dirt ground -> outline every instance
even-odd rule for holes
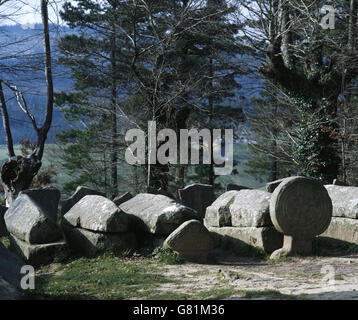
[[[180,265],[167,265],[161,273],[180,281],[181,285],[164,284],[161,288],[163,291],[186,292],[193,290],[202,290],[216,288],[226,288],[230,287],[238,290],[253,291],[275,290],[283,294],[292,296],[299,299],[351,299],[358,299],[358,255],[348,255],[336,257],[293,257],[284,261],[274,262],[249,258],[244,258],[217,251],[216,253],[217,264],[203,265],[191,263],[187,263]],[[264,295],[258,299],[271,299],[270,295]],[[243,299],[242,295],[229,298],[232,299]]]

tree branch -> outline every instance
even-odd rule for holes
[[[49,34],[48,15],[48,0],[41,0],[41,13],[43,25],[43,34],[45,57],[45,74],[47,89],[47,97],[46,112],[45,121],[41,129],[39,130],[38,135],[37,147],[35,151],[36,155],[39,159],[42,159],[44,148],[45,141],[52,122],[53,109],[54,97],[54,93],[52,75],[51,55],[50,40]]]
[[[0,101],[2,113],[3,123],[4,130],[6,135],[6,140],[8,151],[8,156],[10,157],[14,157],[15,155],[13,144],[12,136],[10,128],[8,112],[7,113],[7,108],[5,99],[2,86],[2,80],[0,80]]]

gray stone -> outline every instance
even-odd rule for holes
[[[281,179],[269,182],[266,185],[266,191],[271,193],[275,192],[274,191],[282,181],[283,181],[287,178],[282,178],[284,179]]]
[[[4,247],[2,243],[0,243],[0,300],[16,299],[20,299],[21,288],[20,284],[23,274],[21,274],[21,269],[25,264],[20,258],[10,251]]]
[[[358,245],[358,220],[354,219],[347,218],[333,217],[331,222],[325,232],[319,235],[323,237],[327,237],[339,240],[344,241]]]
[[[75,251],[87,257],[93,257],[97,254],[105,250],[114,246],[120,249],[135,249],[137,246],[136,236],[133,232],[119,233],[110,233],[94,232],[87,230],[64,225],[63,228],[65,234],[66,240],[70,248]]]
[[[19,289],[18,289],[5,280],[0,276],[0,300],[20,300],[21,298],[20,292]]]
[[[184,222],[190,220],[199,218],[198,217],[195,210],[179,204],[167,196],[143,193],[137,195],[128,201],[121,204],[119,208],[128,214],[138,217],[145,225],[145,229],[144,231],[159,235],[168,235],[171,233]]]
[[[292,177],[284,180],[275,190],[272,195],[270,203],[270,213],[271,219],[276,229],[285,235],[283,247],[272,254],[272,260],[279,257],[299,254],[304,255],[310,254],[312,250],[312,241],[314,237],[324,232],[329,226],[332,216],[332,202],[325,187],[317,180],[303,177]]]
[[[168,197],[172,199],[176,199],[175,198],[169,191],[162,188],[161,187],[157,189],[158,188],[150,187],[148,188],[147,189],[147,193],[157,195],[163,195]]]
[[[205,225],[212,227],[223,227],[227,226],[246,227],[255,227],[272,226],[272,223],[270,219],[269,208],[269,203],[271,194],[267,192],[259,190],[248,190],[234,191],[235,190],[226,192],[222,195],[210,206],[206,209]]]
[[[23,261],[16,255],[7,249],[5,247],[1,242],[0,244],[0,276],[13,285],[20,288],[20,281],[22,277],[21,272],[20,272],[23,265],[25,265],[24,261]]]
[[[78,186],[76,190],[70,197],[63,201],[62,200],[61,214],[62,216],[66,214],[76,203],[84,197],[88,195],[99,195],[105,197],[105,193],[83,186]]]
[[[358,219],[358,187],[354,187],[333,185],[326,185],[325,187],[327,190],[330,197],[332,201],[333,209],[332,215],[335,217],[343,217],[355,219]]]
[[[348,186],[348,184],[344,182],[337,179],[334,179],[333,181],[333,185],[342,186]]]
[[[230,227],[208,227],[208,229],[212,234],[215,238],[219,246],[224,243],[228,243],[231,249],[242,247],[243,243],[262,249],[267,253],[271,253],[276,250],[282,247],[283,243],[283,235],[277,231],[274,227]]]
[[[307,256],[312,254],[312,238],[293,236],[284,235],[283,246],[283,247],[274,251],[270,257],[270,259],[278,259],[282,257],[292,256],[296,255]]]
[[[1,205],[0,206],[0,237],[2,236],[6,236],[8,233],[5,222],[4,217],[5,213],[7,209],[7,208]]]
[[[28,190],[21,192],[11,206],[6,212],[4,217],[7,231],[19,239],[31,244],[42,244],[56,241],[62,238],[62,233],[56,221],[57,213],[56,205],[58,204],[59,196],[59,191],[55,189],[49,189],[45,190]]]
[[[235,195],[233,203],[230,205],[230,209],[232,226],[239,227],[254,227],[273,226],[270,218],[269,207],[270,203],[271,193],[266,192],[261,190],[241,190]]]
[[[214,247],[214,241],[210,233],[205,227],[202,223],[197,220],[191,220],[185,222],[181,225],[168,236],[164,243],[164,245],[169,247],[174,251],[178,252],[180,257],[188,261],[199,262],[206,262],[211,251]]]
[[[230,207],[239,191],[233,191],[235,190],[226,192],[217,198],[206,210],[205,221],[205,225],[211,227],[219,227],[232,226],[231,222],[231,218]]]
[[[127,192],[121,195],[119,195],[112,201],[118,206],[123,203],[131,199],[132,197],[133,199],[133,195],[131,193]]]
[[[250,189],[253,189],[245,186],[244,186],[233,184],[228,184],[226,187],[226,191],[236,190],[237,191]]]
[[[57,253],[63,252],[67,247],[65,242],[61,240],[56,242],[43,244],[30,244],[21,240],[10,234],[9,238],[10,240],[10,249],[23,259],[26,263],[31,265],[35,267],[53,262],[53,260]]]
[[[190,208],[194,209],[197,213],[199,217],[203,219],[205,216],[206,208],[212,204],[215,199],[214,191],[212,185],[200,184],[194,184],[187,186],[183,189],[178,190],[180,201],[181,204]]]
[[[41,208],[45,215],[52,219],[52,221],[57,223],[58,219],[58,207],[61,194],[59,190],[53,187],[44,187],[46,188],[41,188],[25,190],[21,192],[24,196],[26,194],[37,206]]]
[[[131,221],[130,217],[119,209],[114,202],[102,196],[96,195],[87,195],[76,203],[63,217],[63,223],[74,227],[78,227],[92,231],[99,232],[111,232],[115,233],[128,231]]]

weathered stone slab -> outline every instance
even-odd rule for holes
[[[354,219],[347,218],[333,217],[330,224],[324,233],[319,236],[323,237],[327,237],[344,241],[358,245],[358,220]]]
[[[133,195],[131,193],[127,192],[121,195],[119,195],[112,201],[118,206],[123,203],[131,199],[132,197],[133,199]]]
[[[259,190],[246,190],[236,191],[229,191],[220,196],[212,205],[207,208],[205,219],[205,225],[215,227],[233,226],[240,227],[253,227],[272,226],[272,223],[270,219],[269,207],[269,203],[271,196],[271,194],[267,192]]]
[[[348,186],[348,184],[344,182],[337,179],[334,179],[333,181],[333,185],[342,186]]]
[[[304,177],[290,177],[281,182],[272,195],[270,203],[270,213],[271,219],[276,229],[285,235],[283,247],[272,254],[270,258],[274,259],[282,256],[297,255],[307,255],[311,254],[312,248],[312,241],[314,237],[324,232],[329,226],[332,216],[332,202],[325,187],[317,180]]]
[[[274,191],[282,181],[283,181],[287,178],[282,178],[284,179],[281,179],[269,182],[266,185],[266,191],[271,193],[275,192]]]
[[[214,247],[214,241],[210,233],[205,227],[202,223],[197,220],[191,220],[185,222],[181,225],[168,236],[164,244],[170,248],[174,251],[178,252],[180,257],[186,260],[196,262],[206,262],[211,251]]]
[[[206,210],[205,221],[205,226],[216,227],[232,226],[231,219],[230,207],[239,191],[233,191],[235,190],[226,192],[217,198]]]
[[[33,202],[42,210],[44,214],[53,220],[56,224],[58,220],[58,207],[61,194],[59,190],[53,187],[44,187],[46,188],[41,188],[25,190],[20,193],[23,195],[27,195],[31,200]]]
[[[236,190],[237,191],[244,190],[253,189],[245,186],[244,186],[233,184],[228,184],[226,187],[226,191]]]
[[[49,190],[28,190],[21,192],[6,212],[4,217],[7,231],[19,239],[32,244],[43,244],[57,241],[62,238],[62,233],[56,221],[57,213],[56,205],[58,204],[59,196],[59,191],[55,189]],[[45,199],[47,195],[49,199]]]
[[[62,216],[68,212],[76,203],[84,197],[88,195],[97,195],[105,197],[105,193],[83,186],[79,186],[73,194],[62,202],[61,213]]]
[[[78,227],[89,230],[99,232],[110,232],[114,233],[121,232],[128,232],[131,221],[130,217],[128,215],[118,208],[116,204],[110,200],[102,196],[94,195],[87,195],[77,202],[63,217],[63,223],[74,227]]]
[[[181,204],[190,208],[194,209],[197,213],[199,217],[203,219],[205,216],[206,208],[212,204],[215,199],[215,196],[213,188],[211,185],[201,184],[193,184],[178,190],[180,201]]]
[[[215,238],[219,244],[224,241],[229,242],[232,247],[241,247],[243,242],[249,245],[263,249],[265,252],[270,253],[282,247],[283,241],[283,235],[277,231],[274,227],[262,227],[258,228],[254,227],[240,227],[242,228],[234,227],[208,227],[208,229],[212,234]]]
[[[179,204],[167,196],[143,193],[138,195],[126,202],[121,204],[119,208],[128,214],[136,216],[143,221],[147,229],[144,231],[159,235],[168,235],[171,233],[184,222],[193,219],[198,219],[198,217],[195,210]]]
[[[1,242],[0,244],[0,278],[9,283],[16,288],[20,288],[20,282],[23,275],[21,273],[21,269],[26,263],[20,259],[17,255],[5,248]]]
[[[19,289],[18,289],[5,280],[0,276],[0,300],[19,300],[21,299],[21,295]]]
[[[120,249],[136,249],[137,245],[136,237],[133,232],[119,233],[108,233],[94,232],[87,230],[64,225],[63,228],[65,234],[66,240],[70,248],[75,251],[87,257],[93,257],[97,254],[105,250],[114,246]]]
[[[6,236],[8,233],[5,222],[4,217],[5,213],[7,209],[5,206],[0,205],[0,237],[2,236]]]
[[[241,190],[235,195],[233,203],[230,206],[230,210],[232,226],[239,227],[255,227],[272,226],[269,209],[271,195],[272,194],[261,190]]]
[[[343,186],[335,185],[325,185],[325,186],[332,201],[333,208],[332,217],[343,217],[355,219],[358,219],[358,187]]]
[[[10,234],[9,238],[10,240],[10,249],[23,259],[26,263],[36,267],[43,264],[47,264],[52,262],[57,253],[62,252],[60,251],[66,250],[66,244],[63,240],[51,243],[41,244],[30,244],[23,241]]]
[[[169,192],[170,191],[164,189],[160,187],[160,188],[149,187],[148,189],[147,187],[147,193],[150,194],[159,195],[163,195],[168,197],[172,199],[175,199],[175,196]]]

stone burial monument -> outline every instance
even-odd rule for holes
[[[332,238],[358,245],[358,187],[337,185],[326,185],[325,186],[332,201],[333,209],[332,220],[328,228],[321,236]]]
[[[215,198],[214,190],[212,185],[202,184],[193,184],[189,185],[182,189],[179,189],[178,192],[181,204],[190,208],[195,209],[201,219],[204,219],[205,217],[206,208],[214,202]]]
[[[65,234],[66,240],[70,248],[77,253],[87,257],[93,257],[97,254],[114,246],[119,249],[135,249],[137,246],[137,239],[132,226],[133,218],[125,213],[112,201],[100,195],[87,195],[82,198],[63,216],[62,223],[62,227]]]
[[[22,191],[6,212],[4,218],[10,241],[10,249],[15,252],[28,263],[34,266],[50,262],[58,251],[64,249],[66,245],[63,239],[63,235],[58,223],[58,205],[60,197],[60,191],[54,188],[45,188],[33,189]]]
[[[78,186],[74,193],[68,198],[62,201],[61,214],[61,216],[65,215],[74,205],[84,197],[88,195],[99,195],[105,197],[105,195],[103,192],[92,189],[85,186]]]
[[[272,194],[261,190],[256,190],[244,189],[239,191],[233,190],[224,193],[206,209],[206,213],[204,221],[205,227],[210,231],[217,241],[218,245],[224,245],[229,242],[230,248],[239,248],[246,244],[263,249],[265,251],[270,253],[282,246],[283,241],[283,237],[274,227],[270,219],[269,206]]]
[[[11,252],[4,247],[2,243],[0,243],[0,300],[16,300],[21,299],[23,292],[21,288],[21,279],[23,275],[21,272],[22,267],[25,265],[25,262],[20,259],[17,255]]]
[[[163,245],[164,240],[177,228],[183,223],[189,220],[199,219],[196,211],[178,203],[174,200],[164,195],[144,193],[140,193],[126,202],[122,203],[119,207],[123,212],[136,218],[136,234],[141,245],[159,246]]]
[[[183,223],[168,236],[163,244],[176,252],[178,252],[180,257],[188,261],[202,263],[206,263],[208,260],[210,252],[214,249],[214,240],[210,233],[200,221],[196,220],[190,220]]]
[[[280,232],[284,234],[284,240],[283,247],[273,252],[270,259],[293,255],[310,255],[312,252],[312,242],[315,237],[323,233],[328,227],[331,221],[332,215],[332,202],[326,189],[319,181],[311,178],[297,176],[284,179],[274,190],[270,202],[270,217],[276,229]]]

